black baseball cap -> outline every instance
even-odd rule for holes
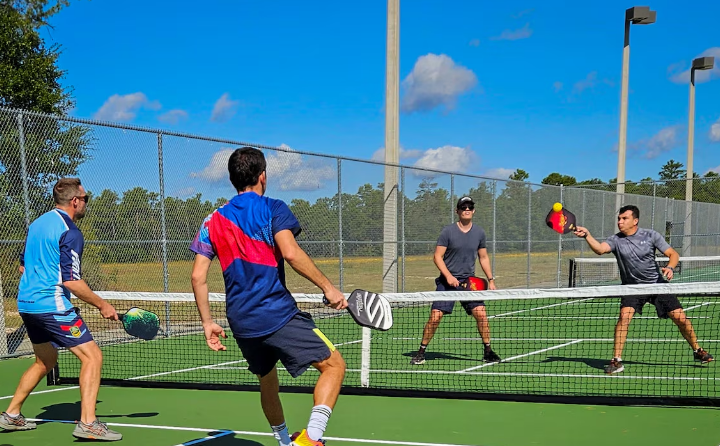
[[[472,198],[468,196],[464,196],[458,200],[456,207],[458,209],[460,209],[462,205],[470,205],[474,206],[474,202]]]

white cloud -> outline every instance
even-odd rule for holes
[[[318,162],[309,161],[300,154],[294,153],[291,148],[284,144],[280,147],[292,152],[276,151],[269,151],[266,156],[268,180],[271,187],[276,187],[284,191],[289,190],[306,191],[319,189],[323,187],[325,181],[333,180],[337,178],[335,169],[329,165]],[[227,165],[230,157],[235,149],[227,148],[222,148],[213,155],[207,166],[201,172],[191,172],[190,177],[199,179],[209,182],[229,181],[229,177]]]
[[[309,161],[300,154],[291,152],[276,151],[266,155],[267,163],[268,182],[272,185],[277,183],[280,190],[308,191],[320,189],[324,186],[324,182],[336,179],[336,171],[332,166],[318,162]],[[283,143],[280,147],[292,151],[292,149]]]
[[[402,160],[405,159],[414,158],[418,158],[423,155],[423,150],[413,149],[407,150],[401,147],[400,148],[399,158]],[[385,151],[384,146],[375,151],[372,156],[371,160],[379,162],[385,162]]]
[[[512,17],[516,19],[529,14],[533,12],[535,10],[531,8],[532,9],[528,9],[522,10],[518,13],[512,16]]]
[[[483,175],[484,176],[496,179],[501,179],[505,180],[509,178],[515,171],[515,169],[499,168],[493,168],[495,169],[490,169],[484,172]]]
[[[705,176],[708,172],[712,172],[719,173],[720,175],[720,166],[717,166],[717,167],[709,169],[708,171],[704,173]]]
[[[480,40],[478,39],[472,39],[469,43],[470,46],[477,47],[480,45]]]
[[[696,70],[695,75],[695,83],[701,83],[706,82],[720,77],[720,47],[713,47],[704,51],[696,57],[703,57],[708,56],[715,57],[715,64],[713,69],[709,70]],[[671,65],[668,69],[668,71],[671,75],[670,80],[675,83],[682,84],[687,84],[690,80],[690,68],[684,69],[684,71],[679,71],[688,66],[685,62],[680,62]]]
[[[216,102],[213,108],[210,120],[214,122],[223,122],[227,121],[232,118],[235,114],[240,101],[234,101],[230,99],[229,93],[224,93]]]
[[[476,154],[470,149],[447,145],[434,149],[429,149],[424,152],[421,158],[416,161],[412,166],[421,168],[454,172],[465,173],[471,168],[479,164],[479,160]],[[433,172],[417,171],[412,171],[415,176],[430,177],[435,176]]]
[[[186,198],[190,197],[195,196],[197,192],[195,188],[191,186],[189,187],[182,188],[176,191],[175,196],[179,197],[180,198]]]
[[[593,88],[597,83],[597,72],[593,71],[588,74],[585,79],[577,82],[573,85],[573,93],[579,94],[580,93],[587,89]]]
[[[235,150],[231,148],[223,148],[214,154],[206,167],[201,172],[192,172],[190,175],[191,178],[198,178],[210,182],[216,182],[222,180],[229,180],[228,165],[228,161],[231,155]]]
[[[514,30],[505,30],[498,36],[491,37],[492,40],[509,40],[511,41],[524,39],[529,38],[533,32],[530,26],[527,22],[524,27]]]
[[[720,142],[720,119],[718,119],[718,121],[712,124],[710,129],[709,136],[710,140],[714,142]]]
[[[477,78],[473,72],[467,68],[456,64],[451,58],[446,55],[427,54],[418,58],[411,73],[402,82],[405,93],[401,102],[401,109],[405,112],[411,113],[417,111],[429,111],[441,105],[445,106],[448,110],[454,107],[457,97],[475,87],[477,83]]]
[[[186,111],[179,109],[175,109],[167,112],[159,116],[158,119],[159,121],[171,124],[176,124],[179,122],[188,118],[188,114]]]
[[[675,148],[680,144],[680,138],[684,129],[683,125],[676,125],[664,128],[650,138],[638,141],[628,145],[628,150],[640,153],[643,158],[650,159],[656,158],[662,154]],[[618,151],[617,144],[612,151]]]
[[[556,93],[561,91],[563,87],[563,83],[561,82],[557,81],[553,83],[553,88]]]
[[[144,93],[140,92],[124,95],[115,94],[109,97],[101,107],[94,115],[94,119],[112,121],[130,121],[135,118],[137,111],[141,108],[152,110],[160,110],[161,104],[157,101],[150,101]]]

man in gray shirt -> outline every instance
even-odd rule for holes
[[[616,257],[622,284],[640,284],[665,283],[673,278],[674,270],[679,260],[679,255],[663,238],[657,231],[638,228],[639,216],[639,209],[631,204],[620,208],[618,216],[618,233],[608,237],[606,241],[601,243],[592,237],[586,228],[578,226],[574,232],[576,236],[585,238],[591,249],[599,255],[612,252]],[[704,364],[712,361],[713,357],[699,346],[691,321],[687,317],[677,297],[673,295],[652,295],[648,296],[624,296],[621,300],[621,309],[614,336],[614,357],[605,368],[607,374],[621,373],[624,369],[621,356],[627,337],[628,328],[635,313],[642,314],[643,306],[648,302],[654,305],[659,318],[670,318],[676,325],[693,350],[695,359]],[[668,265],[660,270],[655,259],[656,248],[669,258]]]
[[[459,222],[444,227],[439,237],[434,255],[434,262],[441,274],[436,280],[436,291],[457,291],[464,290],[461,286],[469,278],[475,275],[475,262],[478,257],[481,266],[489,281],[489,289],[496,289],[486,245],[486,235],[481,227],[472,223],[475,204],[471,197],[461,197],[457,203],[456,210],[459,217]],[[425,350],[432,339],[444,315],[452,313],[455,301],[438,301],[433,303],[430,316],[424,328],[423,337],[419,350],[411,360],[411,365],[419,365],[425,363]],[[468,315],[472,315],[476,319],[478,329],[484,344],[483,360],[491,362],[502,360],[490,347],[490,331],[484,301],[462,301],[462,305]]]

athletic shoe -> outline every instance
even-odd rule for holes
[[[17,416],[13,417],[4,412],[0,416],[0,428],[1,428],[7,431],[16,431],[31,430],[36,428],[38,426],[34,423],[26,420],[22,414],[18,414]]]
[[[122,434],[119,433],[108,428],[107,424],[96,419],[92,424],[86,424],[81,421],[78,421],[75,429],[73,432],[73,436],[77,438],[101,441],[117,441],[122,439]]]
[[[410,362],[411,365],[421,365],[425,363],[425,357],[424,353],[418,352],[417,352]]]
[[[490,349],[486,349],[483,356],[483,360],[487,362],[500,362],[501,358],[494,351]]]
[[[613,374],[622,372],[624,369],[622,362],[615,359],[612,359],[610,363],[611,364],[606,365],[604,369],[607,374]]]
[[[291,437],[292,443],[291,441],[291,446],[324,446],[326,441],[322,440],[315,441],[309,438],[305,429],[303,431],[298,433],[298,432],[294,433]]]
[[[713,356],[711,355],[706,351],[701,348],[698,349],[698,350],[694,352],[694,359],[701,362],[703,364],[709,363],[710,362],[714,360]]]

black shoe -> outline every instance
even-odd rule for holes
[[[486,362],[500,362],[501,358],[491,349],[486,349],[483,356],[483,360]]]
[[[699,361],[703,364],[706,364],[714,360],[713,356],[711,355],[706,351],[701,348],[700,348],[696,351],[695,351],[693,355],[695,360]]]
[[[615,359],[612,359],[610,363],[604,367],[605,373],[609,374],[613,374],[622,372],[624,369],[622,362]]]
[[[425,363],[425,357],[424,353],[418,352],[417,352],[410,362],[411,365],[421,365]]]

